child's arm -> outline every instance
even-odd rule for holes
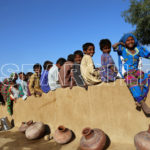
[[[87,62],[87,67],[88,65],[87,69],[89,69],[87,71],[91,74],[95,76],[99,76],[99,70],[97,70],[94,68],[94,64],[91,57],[89,55]]]
[[[112,46],[114,50],[118,50],[118,46],[121,45],[125,47],[125,44],[123,42],[119,42],[112,45]]]
[[[35,92],[34,89],[34,74],[30,77],[29,84],[29,90],[32,96]]]
[[[138,48],[140,49],[140,56],[145,58],[150,59],[150,51],[149,51],[145,48],[143,47]]]

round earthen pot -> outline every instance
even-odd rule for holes
[[[45,130],[45,125],[41,122],[36,122],[32,124],[26,129],[25,133],[26,137],[26,138],[30,140],[37,139],[43,136],[44,136]]]
[[[71,139],[72,138],[72,134],[71,130],[68,130],[70,129],[63,127],[65,126],[59,126],[57,130],[55,132],[53,137],[56,142],[60,144],[64,144],[68,143]]]
[[[143,131],[135,135],[134,140],[135,145],[137,150],[150,150],[150,124],[149,127],[148,131]]]
[[[23,133],[25,133],[26,129],[32,124],[33,124],[33,120],[31,120],[27,122],[22,122],[21,126],[19,127],[19,131]]]
[[[83,135],[80,141],[80,149],[83,150],[103,150],[104,147],[106,143],[106,136],[104,132],[102,130],[98,129],[84,128],[82,132],[82,136]]]

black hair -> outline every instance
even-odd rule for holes
[[[22,74],[25,75],[25,73],[23,72],[19,72],[18,75]]]
[[[75,55],[71,54],[69,56],[68,54],[67,61],[75,62],[74,61],[74,56]]]
[[[56,63],[56,64],[60,64],[61,67],[66,61],[67,60],[63,58],[59,58]]]
[[[45,61],[43,66],[44,70],[48,69],[54,64],[50,61]]]
[[[29,78],[33,73],[34,72],[28,72],[27,71],[26,76],[27,81]]]
[[[38,68],[40,68],[42,71],[42,66],[38,63],[37,63],[33,66],[33,70],[34,70]]]
[[[78,55],[82,57],[83,57],[83,52],[80,50],[76,50],[74,53],[74,58],[77,54]]]
[[[85,45],[84,43],[82,47],[84,51],[88,51],[87,50],[89,46],[93,46],[95,50],[95,47],[93,43],[85,43]]]
[[[101,51],[105,46],[109,46],[107,47],[111,48],[111,43],[109,39],[103,39],[101,40],[100,40],[99,44]]]

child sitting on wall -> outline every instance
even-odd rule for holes
[[[44,70],[41,75],[40,82],[41,88],[44,93],[48,93],[50,91],[50,87],[48,83],[48,73],[53,64],[53,63],[49,61],[45,61],[43,66]]]
[[[28,96],[32,96],[31,95],[29,88],[29,83],[30,77],[31,77],[33,73],[31,72],[27,72],[26,74],[27,86]]]
[[[27,84],[26,77],[25,73],[21,72],[18,74],[20,79],[21,80],[20,85],[24,94],[23,99],[24,100],[27,98],[28,94]]]
[[[73,75],[75,82],[77,86],[86,87],[87,89],[87,87],[81,74],[80,67],[81,61],[83,57],[83,52],[80,50],[78,50],[74,52],[74,63],[72,69],[73,67]]]
[[[72,73],[72,69],[74,61],[74,55],[72,54],[70,54],[67,59],[67,60],[61,68],[59,74],[59,81],[61,85],[62,88],[68,87],[73,88],[71,87],[75,86],[75,82],[73,80]]]
[[[29,88],[31,95],[40,96],[42,96],[42,91],[40,87],[40,79],[42,67],[41,65],[37,63],[37,65],[36,63],[33,67],[33,69],[35,73],[30,77],[29,84]]]
[[[59,71],[63,65],[66,61],[64,58],[59,58],[56,63],[56,66],[54,63],[51,69],[49,70],[48,77],[48,81],[50,88],[52,91],[58,89],[56,88],[60,88],[61,87],[59,81],[58,77],[59,73]]]
[[[115,81],[118,73],[117,68],[115,65],[114,61],[111,56],[110,54],[111,48],[111,44],[110,40],[106,39],[102,39],[99,44],[100,48],[103,53],[101,57],[101,63],[102,67],[100,67],[100,71],[101,79],[103,82],[111,82]]]
[[[124,60],[124,64],[123,65],[125,72],[123,75],[125,79],[125,81],[136,102],[137,105],[143,109],[144,113],[150,115],[150,108],[145,102],[147,95],[149,91],[150,81],[150,75],[149,73],[145,73],[141,70],[138,69],[139,65],[140,57],[150,59],[150,53],[147,49],[140,45],[136,37],[131,33],[126,33],[128,34],[123,35],[119,42],[113,45],[114,51],[116,51],[120,57],[121,56]]]
[[[83,51],[85,55],[84,55],[82,59],[80,68],[81,70],[81,74],[84,80],[87,85],[94,85],[100,83],[101,83],[100,74],[101,73],[97,70],[95,68],[92,58],[95,52],[95,47],[93,43],[85,43],[83,46]]]

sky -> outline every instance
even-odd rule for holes
[[[56,64],[57,59],[61,57],[67,58],[68,55],[73,53],[76,50],[82,50],[82,45],[87,42],[92,42],[95,46],[95,55],[93,56],[93,60],[96,66],[100,66],[100,58],[102,53],[99,48],[99,41],[104,38],[110,39],[112,43],[118,42],[122,35],[125,33],[133,31],[136,28],[125,22],[124,19],[121,15],[123,11],[128,9],[130,5],[129,0],[0,0],[0,51],[1,55],[0,62],[0,75],[1,79],[7,77],[12,72],[17,72],[24,71],[25,73],[29,71],[33,71],[32,68],[35,63],[39,63],[43,66],[44,61],[49,60]],[[111,54],[117,65],[117,54],[112,51]]]

